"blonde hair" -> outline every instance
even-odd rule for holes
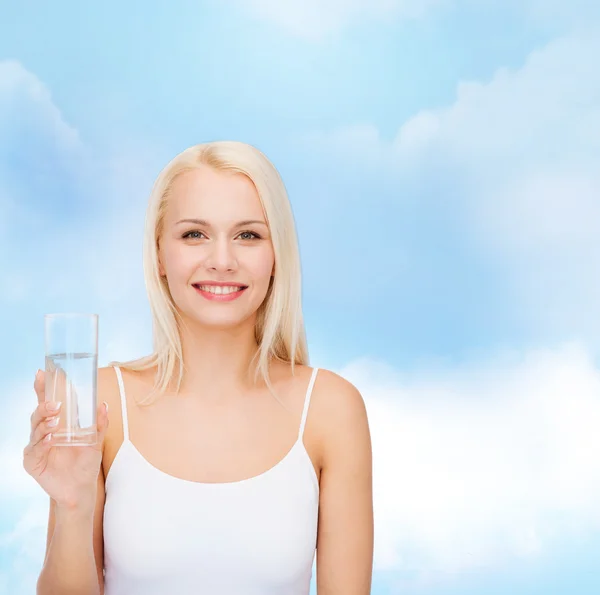
[[[244,174],[252,181],[258,193],[271,235],[275,260],[274,276],[266,296],[257,313],[255,335],[258,346],[254,380],[261,376],[269,390],[273,393],[269,375],[269,365],[271,358],[290,363],[293,373],[295,364],[307,365],[309,360],[301,304],[301,267],[294,218],[286,189],[277,170],[262,152],[249,144],[233,141],[216,141],[196,145],[184,150],[165,166],[154,183],[147,207],[143,244],[143,270],[153,323],[153,354],[123,363],[115,362],[109,363],[130,370],[144,370],[157,366],[157,372],[153,391],[139,404],[149,404],[156,393],[164,393],[178,368],[177,392],[180,389],[184,368],[178,319],[181,320],[171,296],[166,279],[159,275],[158,240],[161,235],[171,186],[176,178],[182,174],[205,165],[221,171]]]

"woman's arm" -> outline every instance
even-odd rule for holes
[[[322,455],[320,485],[320,505],[317,544],[317,591],[319,595],[369,595],[371,591],[374,531],[373,523],[372,480],[372,454],[370,433],[365,405],[361,395],[351,383],[331,372],[324,371],[320,376],[319,423],[322,437]]]
[[[98,478],[96,502],[73,510],[59,508],[54,501],[50,499],[50,506],[46,554],[43,567],[37,582],[37,595],[100,595],[104,592],[103,577],[103,544],[102,521],[104,506],[104,475],[101,467]]]
[[[98,473],[95,498],[75,510],[58,507],[54,500],[50,500],[45,560],[37,582],[36,594],[41,595],[104,595],[104,574],[103,520],[105,499],[105,478],[102,463]],[[114,370],[108,367],[98,369],[98,400],[105,400],[109,405],[109,411],[119,412],[119,399],[118,386]],[[102,441],[102,451],[103,457],[107,439]]]

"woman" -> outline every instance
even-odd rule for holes
[[[44,402],[44,375],[39,371],[34,384],[39,403],[31,418],[31,439],[24,452],[24,467],[50,496],[47,548],[37,593],[129,595],[308,594],[316,547],[318,594],[367,595],[370,591],[373,549],[372,477],[370,436],[363,398],[351,384],[332,372],[309,367],[301,309],[300,264],[293,216],[283,183],[273,165],[254,147],[238,142],[214,142],[191,147],[173,159],[158,176],[149,201],[144,238],[144,271],[153,320],[154,350],[148,357],[99,369],[98,445],[53,449],[52,424],[60,415]]]

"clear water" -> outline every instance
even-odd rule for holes
[[[53,433],[55,445],[70,445],[95,444],[97,437],[96,415],[97,387],[97,355],[90,353],[61,353],[46,356],[45,393],[45,401],[61,401],[62,405],[59,414],[59,424]]]

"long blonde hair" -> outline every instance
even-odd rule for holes
[[[184,369],[181,341],[178,323],[181,319],[172,300],[166,279],[159,275],[158,240],[161,235],[171,186],[179,175],[205,165],[221,171],[244,174],[252,181],[257,190],[271,235],[275,260],[274,276],[266,296],[257,313],[255,335],[258,346],[255,364],[255,381],[261,376],[269,390],[273,393],[269,375],[269,365],[271,358],[290,363],[293,374],[295,364],[307,365],[309,361],[301,304],[301,267],[294,218],[286,189],[277,170],[264,154],[250,144],[234,141],[216,141],[196,145],[184,150],[165,166],[154,183],[147,207],[143,244],[143,270],[153,323],[153,354],[126,362],[113,362],[109,364],[132,370],[144,370],[157,366],[154,389],[140,404],[150,404],[153,396],[165,392],[178,368],[177,392],[181,385]]]

